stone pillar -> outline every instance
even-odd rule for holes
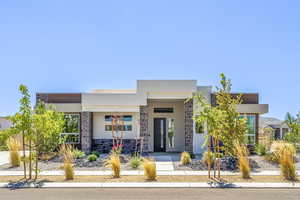
[[[90,112],[82,112],[81,115],[81,150],[88,154],[91,152],[92,148],[92,113]]]
[[[193,153],[193,100],[190,100],[184,103],[184,114],[185,132],[185,151],[192,153]]]
[[[150,134],[149,136],[148,121],[148,106],[140,106],[140,135],[143,139],[143,152],[149,152],[149,145],[148,147],[149,142]]]

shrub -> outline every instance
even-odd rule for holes
[[[290,180],[292,181],[296,180],[296,169],[295,167],[293,151],[291,151],[291,149],[284,147],[286,148],[282,149],[280,157],[280,164],[281,172],[283,176],[286,180]]]
[[[195,159],[196,157],[197,156],[193,153],[190,153],[190,155],[191,159]]]
[[[214,157],[215,157],[214,153],[211,152],[211,151],[208,151],[204,152],[202,159],[203,162],[208,166],[209,166],[209,162],[211,167],[212,167],[214,163]]]
[[[141,162],[141,158],[137,156],[135,156],[131,158],[130,162],[130,166],[135,169],[136,168],[138,168],[140,166]]]
[[[271,146],[270,149],[270,155],[269,155],[265,158],[269,161],[279,164],[280,162],[280,156],[282,155],[282,151],[285,149],[288,149],[294,158],[296,155],[296,150],[294,145],[290,143],[282,141],[274,141]]]
[[[267,153],[265,156],[265,160],[267,160],[269,162],[273,163],[277,163],[277,165],[279,161],[277,157],[274,153]]]
[[[20,166],[20,153],[19,155],[20,144],[17,140],[11,137],[7,141],[7,146],[9,150],[10,159],[10,163],[12,167],[16,167]]]
[[[100,157],[100,152],[96,151],[93,151],[90,153],[97,156],[97,158]]]
[[[111,168],[113,172],[113,176],[116,178],[119,178],[120,177],[121,165],[119,155],[115,154],[111,154],[108,158],[105,163],[105,167],[106,166]]]
[[[74,179],[74,165],[73,167],[74,159],[74,150],[72,146],[67,144],[65,144],[60,147],[60,153],[63,158],[63,162],[64,162],[62,167],[63,167],[65,175],[65,179],[68,180]]]
[[[82,151],[77,149],[74,149],[74,153],[73,151],[75,159],[79,159],[84,157],[85,155],[86,154]]]
[[[250,178],[250,168],[249,161],[247,155],[248,157],[248,151],[246,145],[240,143],[236,141],[234,145],[235,145],[235,153],[238,159],[238,161],[239,169],[242,174],[243,179]]]
[[[180,161],[182,165],[186,165],[191,163],[191,158],[189,153],[187,152],[182,152],[181,155],[181,160]]]
[[[57,152],[50,152],[52,153],[40,154],[38,157],[39,159],[43,161],[48,161],[52,159],[56,156],[57,156]]]
[[[258,144],[255,146],[255,150],[258,155],[262,156],[266,155],[266,146],[263,144]]]
[[[144,176],[145,176],[147,180],[156,180],[156,175],[157,177],[156,170],[156,166],[154,161],[149,159],[143,159],[143,161],[142,165],[144,169]]]
[[[88,161],[91,162],[92,162],[97,160],[97,156],[93,154],[90,154],[88,157]]]

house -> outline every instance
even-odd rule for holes
[[[268,128],[272,129],[273,137],[275,137],[271,139],[279,140],[283,139],[285,135],[285,134],[289,132],[289,128],[285,122],[276,118],[272,117],[260,117],[259,122],[260,133],[261,132],[262,132],[267,128]]]
[[[4,117],[0,117],[0,131],[11,127],[12,126],[12,122],[8,119]]]
[[[79,145],[83,151],[88,152],[92,150],[97,150],[101,152],[109,152],[112,146],[112,129],[122,130],[124,134],[123,145],[123,151],[130,152],[142,147],[142,152],[179,152],[186,151],[196,153],[200,153],[206,149],[201,145],[204,143],[206,131],[201,125],[194,123],[193,116],[199,108],[190,97],[200,92],[206,98],[208,102],[214,103],[215,97],[211,86],[197,86],[197,80],[138,80],[136,90],[96,90],[86,93],[36,93],[37,100],[41,100],[48,104],[53,104],[58,111],[64,112],[68,122],[63,135],[67,135],[69,142],[75,143]],[[243,94],[242,99],[244,104],[238,105],[238,110],[243,116],[247,117],[249,130],[247,134],[248,143],[253,145],[257,142],[258,132],[259,115],[268,112],[268,104],[259,104],[259,94]],[[114,115],[122,116],[124,123],[115,127],[112,119]]]

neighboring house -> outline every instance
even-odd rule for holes
[[[130,152],[135,150],[137,146],[142,145],[143,152],[179,152],[186,151],[196,153],[200,153],[206,149],[202,147],[205,139],[206,130],[200,125],[194,123],[193,116],[199,108],[192,100],[186,101],[191,97],[197,93],[201,93],[210,102],[214,104],[215,95],[212,92],[212,86],[197,86],[197,80],[137,80],[137,90],[95,90],[88,93],[37,93],[36,98],[49,104],[53,104],[58,111],[64,112],[68,121],[63,134],[69,136],[69,142],[78,143],[83,151],[88,152],[95,150],[106,152],[110,151],[112,146],[112,116],[117,114],[123,116],[124,124],[117,129],[124,130],[123,151]],[[237,109],[243,116],[247,117],[249,130],[247,136],[249,144],[254,145],[258,140],[258,131],[259,115],[268,112],[268,104],[259,104],[259,94],[242,94],[243,104],[239,105]]]
[[[289,132],[289,128],[285,122],[276,118],[270,117],[260,117],[259,128],[260,126],[261,131],[263,131],[267,128],[271,128],[273,133],[273,139],[278,140],[283,139],[285,135],[285,134]]]
[[[11,127],[12,126],[12,122],[6,118],[4,117],[0,117],[0,130],[3,130]]]

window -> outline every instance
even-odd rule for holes
[[[168,118],[167,120],[167,124],[168,128],[167,126],[168,133],[167,131],[168,137],[168,141],[169,147],[173,148],[174,146],[175,148],[175,119],[171,118]]]
[[[246,144],[253,145],[255,145],[255,141],[256,127],[256,116],[254,115],[248,114],[244,114],[246,115],[241,115],[241,118],[246,118],[247,120],[247,131],[245,141],[246,139]]]
[[[118,127],[118,131],[132,131],[132,125],[119,125]],[[112,131],[112,125],[105,125],[105,131]],[[117,128],[116,125],[114,125],[114,129],[116,132]]]
[[[80,142],[80,115],[78,114],[65,114],[64,118],[65,120],[64,126],[63,129],[63,133],[61,133],[62,138],[63,137],[66,137],[66,143],[71,144],[79,144]]]
[[[174,109],[172,108],[154,108],[154,113],[173,113],[174,111]]]
[[[112,124],[113,118],[113,116],[111,115],[105,115],[105,131],[107,131],[111,132],[112,130],[117,131],[126,131],[124,132],[129,131],[127,132],[132,131],[132,124],[133,118],[132,120],[132,115],[125,115],[121,116],[121,119],[123,119],[124,125],[118,125],[118,128],[115,124],[114,126],[114,128]]]

